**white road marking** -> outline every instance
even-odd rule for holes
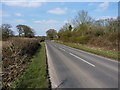
[[[62,48],[58,48],[60,49],[64,51],[66,51]]]
[[[85,62],[90,65],[94,67],[95,67],[95,65],[79,57],[71,53],[68,53],[71,55],[83,61],[84,62]]]
[[[69,48],[77,50],[81,52],[86,53],[90,55],[93,55],[98,57],[103,58],[106,60],[108,60],[116,63],[120,63],[118,60],[115,60],[105,57],[92,53],[85,51],[74,48],[71,47],[66,45],[60,44],[62,45]]]

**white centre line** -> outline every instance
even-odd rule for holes
[[[95,65],[79,57],[71,53],[68,53],[71,55],[77,58],[90,65],[94,67],[95,67]]]
[[[66,51],[62,48],[58,48],[60,49],[64,51]]]

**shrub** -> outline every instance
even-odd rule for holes
[[[76,37],[75,42],[82,44],[86,44],[89,40],[89,37],[82,36],[80,37]]]

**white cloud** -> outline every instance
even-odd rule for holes
[[[26,22],[25,20],[21,19],[16,19],[12,20],[8,19],[5,19],[1,22],[5,23],[16,24],[22,24]]]
[[[58,23],[58,21],[54,20],[36,20],[38,21],[33,21],[34,23],[38,23],[49,24],[54,23]]]
[[[88,3],[88,6],[93,6],[95,4],[91,2],[92,3]]]
[[[64,23],[68,23],[69,21],[68,20],[64,20]]]
[[[9,17],[10,15],[4,12],[0,12],[0,16],[1,18],[5,17]]]
[[[48,13],[56,14],[60,15],[61,14],[65,14],[66,13],[68,9],[66,8],[54,8],[56,9],[49,10]]]
[[[111,19],[110,18],[116,19],[118,17],[114,16],[102,16],[100,17],[96,20],[103,19],[109,19],[107,18]]]
[[[109,6],[109,2],[104,2],[100,4],[99,5],[95,11],[101,12],[106,10]]]
[[[35,0],[33,1],[35,2],[109,2],[107,1],[112,2],[119,2],[119,0],[83,0],[85,1],[81,0]],[[18,1],[16,2],[25,1],[32,1],[34,0],[29,0],[1,0],[5,2],[6,1]]]
[[[9,6],[13,6],[26,7],[40,7],[42,4],[39,2],[4,2],[4,4]]]
[[[46,2],[50,0],[48,0],[2,0],[2,2]]]
[[[15,13],[15,16],[22,16],[22,14],[20,13]]]
[[[22,19],[17,19],[12,22],[17,23],[24,23],[26,21]]]

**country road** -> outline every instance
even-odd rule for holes
[[[118,88],[118,62],[116,61],[109,60],[106,58],[96,55],[86,52],[72,48],[67,46],[52,42],[48,41],[46,41],[46,48],[48,63],[49,72],[51,81],[52,83],[52,87],[55,88]]]

